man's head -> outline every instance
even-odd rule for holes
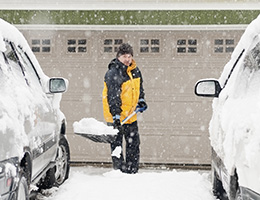
[[[124,65],[129,66],[132,62],[133,53],[133,49],[132,46],[127,43],[122,43],[119,47],[118,51],[116,57],[117,55],[118,60],[124,64]]]

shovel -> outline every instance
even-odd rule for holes
[[[81,136],[91,140],[95,142],[104,143],[112,143],[116,138],[118,131],[118,130],[113,128],[113,126],[108,126],[103,123],[96,120],[92,118],[84,118],[78,122],[74,122],[73,126],[74,130],[74,133]],[[125,123],[136,114],[145,110],[145,108],[141,108],[137,107],[137,109],[123,120],[120,125],[126,124]]]

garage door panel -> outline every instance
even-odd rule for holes
[[[78,101],[66,101],[68,102],[63,101],[61,105],[61,110],[62,108],[66,116],[68,116],[70,117],[66,120],[70,120],[69,119],[73,121],[73,120],[77,120],[83,118],[81,117],[85,117],[87,113],[87,109],[82,106],[82,102]],[[71,109],[68,109],[69,107]],[[67,109],[65,109],[66,107]]]
[[[142,77],[143,75],[145,89],[156,90],[163,89],[165,84],[165,72],[164,68],[152,67],[148,66],[144,68],[139,69],[142,71]]]
[[[145,123],[155,123],[162,124],[166,123],[167,116],[168,118],[169,116],[169,111],[168,113],[169,107],[168,105],[167,107],[167,102],[163,101],[165,99],[149,101],[149,99],[147,99],[148,109],[142,114],[139,115],[143,115]]]
[[[99,121],[104,122],[105,122],[103,114],[103,108],[102,99],[99,97],[101,96],[99,96],[95,98],[95,95],[94,97],[91,101],[91,111],[89,116],[94,118]]]
[[[210,152],[205,152],[202,150],[206,147],[201,146],[206,143],[203,138],[196,136],[188,136],[184,134],[183,136],[177,135],[179,136],[166,136],[150,135],[149,136],[142,135],[141,140],[141,157],[143,162],[166,163],[186,163],[193,164],[205,163],[209,162]],[[150,144],[149,146],[144,143]]]
[[[145,162],[164,163],[164,158],[168,157],[170,152],[168,151],[167,150],[165,145],[168,145],[163,142],[164,140],[165,142],[164,136],[152,135],[146,136],[148,135],[141,135],[141,144],[140,148],[141,154],[141,161],[144,162]],[[148,144],[150,145],[147,145]]]
[[[185,101],[180,102],[172,101],[169,110],[169,112],[173,114],[168,118],[168,123],[170,123],[173,127],[177,127],[181,125],[183,126],[183,130],[187,129],[196,130],[198,129],[195,127],[201,124],[208,124],[208,119],[205,119],[205,117],[201,115],[201,110],[207,111],[211,108],[209,104],[203,104],[195,102],[183,102]]]

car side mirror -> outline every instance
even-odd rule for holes
[[[195,88],[195,93],[197,96],[210,97],[218,97],[222,89],[218,81],[213,79],[204,79],[206,80],[201,80],[196,83]]]
[[[49,91],[52,93],[60,93],[65,92],[67,88],[66,85],[66,81],[62,78],[50,78],[49,83]]]

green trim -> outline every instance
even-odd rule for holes
[[[209,25],[232,24],[248,24],[260,14],[260,10],[189,10],[177,10],[165,11],[161,10],[141,11],[135,11],[131,10],[127,11],[105,10],[99,11],[82,11],[60,10],[61,11],[53,10],[49,11],[45,10],[0,10],[0,18],[1,18],[13,24],[45,24],[86,25]]]

